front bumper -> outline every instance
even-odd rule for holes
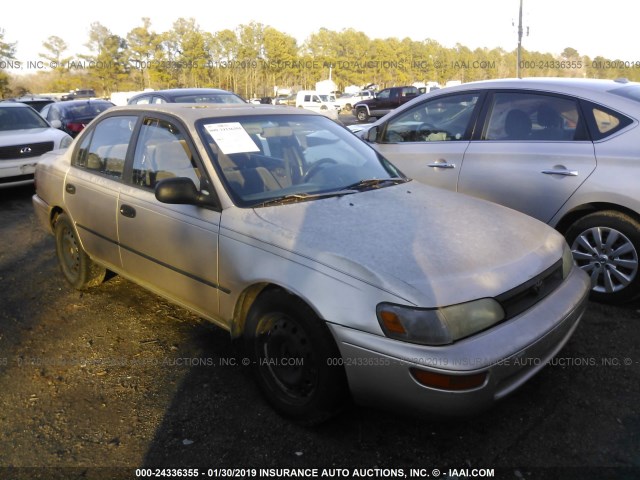
[[[476,413],[489,407],[497,400],[514,391],[545,366],[564,346],[575,330],[586,308],[590,285],[588,277],[579,268],[573,268],[567,279],[552,293],[525,312],[487,331],[447,346],[433,347],[411,344],[333,324],[330,327],[338,344],[352,394],[357,403],[382,407],[388,410],[449,416],[462,416]],[[469,390],[453,391],[424,386],[411,375],[410,368],[453,376],[460,376],[486,372],[487,378],[481,386]]]
[[[36,156],[28,159],[4,160],[0,161],[0,188],[4,187],[24,185],[32,183],[38,159]]]

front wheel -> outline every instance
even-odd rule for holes
[[[296,297],[280,290],[269,290],[261,295],[248,316],[244,336],[246,351],[263,394],[276,411],[300,424],[313,425],[326,420],[340,411],[348,399],[346,376],[339,361],[340,355],[334,340],[326,325],[309,306]]]
[[[90,287],[98,285],[103,281],[106,275],[106,269],[94,263],[83,249],[77,236],[77,234],[69,217],[65,214],[60,214],[55,221],[54,232],[56,243],[56,252],[62,273],[70,284],[75,288],[79,290],[84,290]]]
[[[576,221],[567,231],[565,236],[570,247],[576,264],[590,276],[592,289],[591,296],[593,300],[609,303],[622,303],[635,299],[640,293],[639,257],[640,247],[640,223],[627,215],[614,211],[605,211],[590,214]]]
[[[369,116],[366,110],[367,109],[358,109],[356,113],[357,120],[360,122],[365,122],[368,120]]]

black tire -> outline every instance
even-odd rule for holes
[[[615,211],[604,211],[586,215],[570,226],[565,235],[574,257],[576,264],[590,275],[592,282],[591,299],[606,303],[621,304],[637,298],[640,294],[640,273],[639,269],[640,241],[640,223],[629,216]]]
[[[356,117],[358,121],[362,123],[366,122],[369,118],[369,116],[365,108],[359,108],[356,113]]]
[[[103,267],[93,262],[83,249],[78,238],[77,234],[69,217],[65,214],[60,214],[55,221],[54,231],[56,244],[56,252],[62,273],[70,284],[75,288],[79,290],[84,290],[102,283],[106,275],[106,269]]]
[[[348,398],[346,377],[343,367],[339,365],[340,353],[328,328],[309,306],[298,298],[281,290],[269,290],[261,294],[249,313],[244,332],[245,350],[264,396],[277,412],[301,425],[315,425],[331,418],[344,408]]]

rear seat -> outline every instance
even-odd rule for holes
[[[128,147],[128,144],[118,144],[114,145],[107,145],[99,147],[96,151],[96,154],[99,158],[101,162],[100,168],[92,168],[99,166],[95,164],[89,167],[115,177],[121,178],[123,174],[125,160]],[[94,159],[95,162],[98,159]]]

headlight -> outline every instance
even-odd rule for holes
[[[572,269],[575,264],[572,252],[570,248],[565,241],[563,248],[562,267],[562,273],[563,279],[567,278]]]
[[[61,140],[59,148],[68,148],[71,144],[73,140],[69,135],[65,135]]]
[[[483,330],[501,321],[505,318],[504,310],[496,300],[489,298],[485,298],[465,303],[436,309],[423,309],[384,303],[379,304],[376,309],[377,316],[382,329],[388,337],[409,342],[431,345],[445,345]]]

